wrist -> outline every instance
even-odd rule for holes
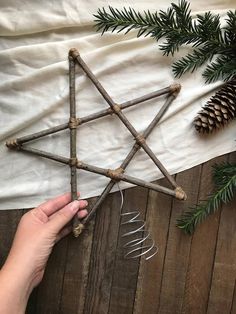
[[[30,264],[17,258],[17,255],[16,257],[9,255],[2,269],[4,276],[5,276],[15,283],[16,283],[17,280],[18,286],[23,286],[25,291],[29,291],[29,295],[31,293],[34,287],[33,282],[34,282],[35,274]]]

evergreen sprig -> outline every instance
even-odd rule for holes
[[[236,164],[223,163],[218,165],[213,166],[213,178],[216,188],[216,192],[210,195],[207,200],[203,201],[199,204],[195,206],[192,210],[184,213],[177,221],[177,226],[181,229],[183,229],[186,233],[191,234],[193,233],[197,225],[207,218],[208,215],[212,214],[218,210],[223,203],[228,203],[233,199],[236,188]]]
[[[204,71],[203,76],[208,83],[221,79],[228,80],[232,78],[236,75],[236,11],[227,11],[226,26],[221,28],[220,17],[207,11],[204,15],[197,15],[195,20],[192,17],[188,2],[182,0],[177,4],[172,3],[170,7],[165,11],[156,12],[152,13],[148,10],[141,13],[132,8],[124,8],[120,10],[109,6],[108,11],[103,8],[98,10],[97,14],[94,14],[97,31],[106,32],[110,30],[119,32],[124,31],[127,33],[134,29],[138,30],[137,37],[144,36],[150,36],[158,40],[165,37],[165,42],[159,46],[164,55],[174,55],[182,45],[191,45],[193,50],[184,57],[173,64],[173,71],[175,76],[179,77],[188,71],[192,72],[209,61],[209,63]]]

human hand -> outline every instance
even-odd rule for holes
[[[71,198],[70,192],[63,195],[48,201],[40,205],[36,208],[26,213],[22,218],[19,223],[12,247],[6,262],[0,274],[0,283],[3,284],[1,279],[6,281],[6,285],[10,283],[9,275],[13,277],[14,281],[14,287],[10,287],[10,291],[15,290],[19,284],[18,290],[20,289],[26,296],[22,298],[27,299],[33,288],[42,280],[46,264],[53,247],[56,242],[71,232],[72,227],[67,225],[76,213],[80,219],[87,215],[87,210],[83,209],[87,206],[87,201],[82,200],[70,202]]]

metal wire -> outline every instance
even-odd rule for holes
[[[145,227],[146,223],[141,217],[141,213],[138,210],[122,213],[123,206],[124,202],[124,198],[123,193],[120,188],[118,183],[117,183],[121,196],[121,203],[120,207],[121,221],[122,219],[121,226],[127,226],[128,230],[127,232],[123,233],[121,237],[125,239],[125,244],[124,242],[123,248],[125,248],[127,252],[124,257],[128,259],[132,259],[142,257],[140,256],[145,256],[145,260],[149,260],[158,252],[158,248],[152,238],[149,232]]]

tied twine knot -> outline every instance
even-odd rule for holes
[[[181,89],[181,85],[177,83],[173,83],[175,84],[170,85],[171,95],[175,97],[177,96]]]
[[[79,124],[79,122],[77,118],[75,118],[71,117],[69,120],[69,124],[68,124],[70,129],[76,129]]]
[[[120,105],[116,104],[115,104],[112,106],[112,110],[116,113],[120,112],[121,110],[121,109]]]
[[[140,145],[144,144],[145,143],[145,139],[143,135],[139,134],[135,137],[136,142]]]
[[[13,139],[6,141],[6,146],[11,149],[16,149],[20,150],[20,146],[21,147],[17,140],[18,139]]]
[[[116,181],[118,181],[122,178],[120,178],[121,174],[125,173],[124,172],[124,169],[120,167],[114,170],[110,169],[107,170],[107,176]]]
[[[71,167],[76,166],[77,166],[78,161],[77,158],[70,158],[69,160],[69,164]]]
[[[186,194],[180,186],[178,186],[175,190],[175,197],[180,200],[185,200],[187,199],[187,195]]]
[[[79,51],[75,48],[71,48],[69,51],[69,57],[71,57],[75,59],[80,56],[80,55]]]
[[[80,223],[79,225],[73,228],[73,233],[75,237],[77,237],[81,234],[85,227],[84,224]]]

